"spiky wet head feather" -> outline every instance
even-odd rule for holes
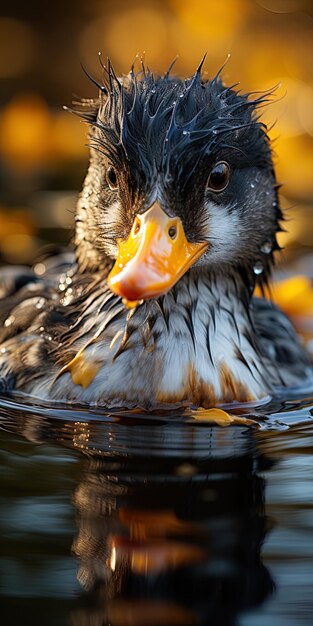
[[[251,165],[268,167],[271,163],[271,154],[268,142],[264,141],[265,127],[257,118],[256,109],[267,101],[269,93],[252,100],[228,87],[224,86],[218,73],[211,81],[201,79],[202,62],[192,77],[185,80],[170,76],[168,72],[163,77],[157,76],[144,67],[137,75],[133,70],[125,77],[119,80],[109,62],[104,74],[104,86],[100,85],[100,102],[96,117],[94,110],[82,114],[102,132],[94,145],[101,150],[115,166],[121,166],[126,160],[143,182],[157,173],[162,173],[169,181],[174,177],[184,182],[191,176],[203,158],[207,159],[226,149],[236,151],[236,162],[248,160]],[[249,150],[245,152],[245,147],[249,143]]]

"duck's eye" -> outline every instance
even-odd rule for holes
[[[107,182],[110,189],[114,191],[117,190],[118,186],[117,174],[114,168],[110,166],[107,170],[106,175]]]
[[[207,188],[212,190],[215,192],[220,192],[224,190],[227,186],[229,181],[230,173],[230,168],[227,162],[222,161],[215,164],[210,172],[207,184]]]

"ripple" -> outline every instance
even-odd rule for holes
[[[0,429],[17,433],[34,442],[51,441],[89,455],[104,457],[113,461],[119,461],[142,458],[146,464],[155,463],[155,459],[161,457],[176,462],[187,457],[192,461],[203,462],[211,458],[218,459],[241,456],[248,452],[250,441],[248,433],[258,430],[264,433],[274,434],[313,422],[313,397],[278,397],[254,407],[234,404],[226,409],[235,416],[252,418],[256,423],[253,427],[243,424],[222,427],[195,419],[191,411],[158,414],[138,413],[131,411],[105,412],[95,408],[86,409],[80,406],[71,407],[61,404],[53,405],[47,403],[33,404],[28,398],[0,397]]]

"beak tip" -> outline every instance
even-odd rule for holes
[[[118,274],[112,277],[111,278],[109,274],[108,281],[108,285],[111,291],[122,298],[128,301],[138,301],[142,297],[137,288],[136,290],[136,286],[132,285],[130,281],[124,278],[124,279]]]

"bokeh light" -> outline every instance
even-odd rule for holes
[[[39,95],[35,94],[20,94],[10,102],[9,102],[2,116],[0,130],[0,153],[5,162],[13,169],[32,169],[35,167],[42,167],[49,156],[49,146],[47,141],[50,131],[50,124],[48,107]]]

